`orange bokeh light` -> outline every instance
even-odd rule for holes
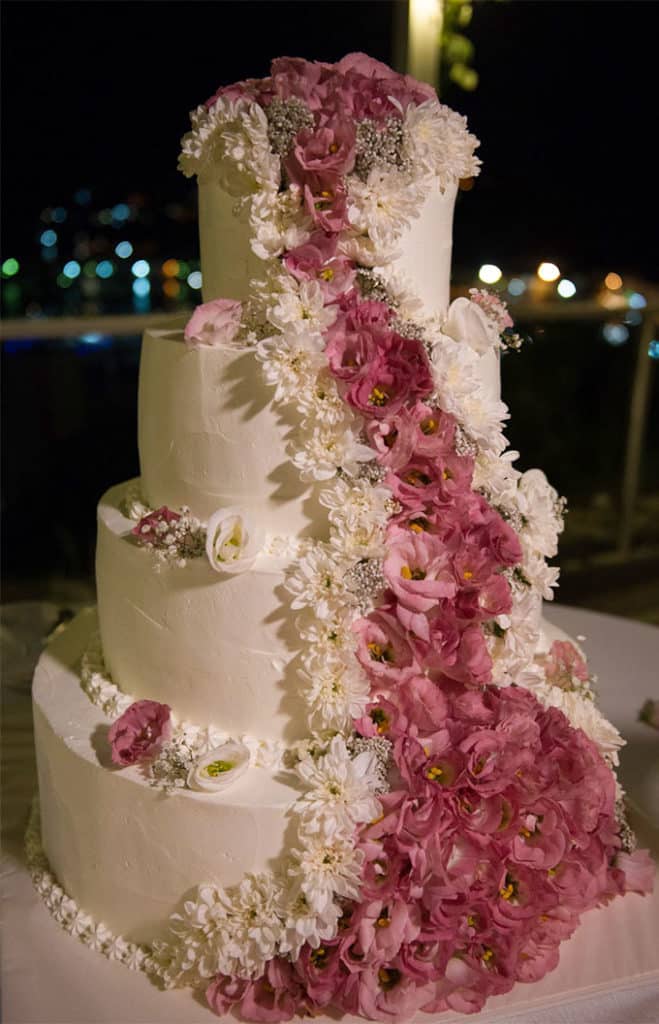
[[[180,267],[179,261],[175,259],[167,259],[162,266],[162,271],[165,277],[172,278],[178,274]]]
[[[607,288],[613,291],[620,289],[623,285],[623,280],[616,272],[611,272],[606,275],[604,283]]]
[[[163,290],[166,296],[170,298],[175,298],[179,295],[181,286],[178,281],[169,279],[163,283]]]

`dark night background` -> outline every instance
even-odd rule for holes
[[[168,258],[198,260],[193,186],[176,171],[179,138],[188,128],[188,111],[227,82],[266,75],[271,57],[285,54],[335,61],[351,50],[362,50],[390,64],[396,59],[394,31],[400,3],[308,1],[45,3],[5,0],[1,8],[3,41],[2,258],[14,257],[21,263],[21,284],[5,290],[5,316],[134,311],[128,272],[86,296],[73,287],[63,293],[54,286],[56,268],[39,255],[45,210],[60,206],[70,212],[58,243],[60,268],[80,241],[101,259],[124,236],[131,237],[136,257],[159,263]],[[649,2],[477,1],[467,34],[473,42],[480,85],[472,94],[449,84],[441,99],[465,115],[480,140],[483,170],[472,192],[459,195],[454,234],[454,279],[470,283],[482,262],[498,263],[506,276],[532,272],[541,260],[550,259],[588,292],[612,269],[635,289],[657,284],[656,119],[656,47],[659,7]],[[55,342],[11,342],[3,346],[5,584],[7,596],[42,596],[65,579],[92,580],[95,503],[106,486],[137,473],[135,402],[139,340],[106,338],[98,345]],[[574,508],[563,554],[575,559],[575,584],[563,599],[580,599],[584,565],[578,554],[607,552],[613,544],[636,346],[633,325],[628,343],[613,347],[602,340],[601,323],[556,326],[539,321],[523,325],[536,340],[504,364],[504,396],[511,406],[510,441],[523,452],[521,466],[541,465]],[[132,201],[140,212],[135,224],[89,228],[72,197],[82,188],[90,190],[92,210]],[[655,378],[641,486],[645,495],[659,494],[659,402]],[[640,540],[655,542],[655,505],[639,521]],[[154,284],[149,303],[152,310],[175,308]],[[648,617],[646,598],[640,598],[617,611]],[[200,299],[183,284],[179,302],[189,307]],[[589,579],[599,572],[594,561],[585,566]]]

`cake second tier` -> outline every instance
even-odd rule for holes
[[[157,566],[150,552],[136,544],[131,532],[136,523],[122,514],[121,505],[132,482],[109,489],[99,503],[96,571],[100,628],[105,661],[114,681],[128,694],[169,704],[179,717],[200,725],[211,723],[232,735],[247,734],[257,739],[291,741],[307,734],[307,711],[298,694],[299,680],[295,663],[295,631],[283,590],[285,562],[261,555],[252,570],[235,576],[215,573],[206,558],[192,559],[183,567]]]

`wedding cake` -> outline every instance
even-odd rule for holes
[[[502,431],[508,414],[500,394],[500,354],[521,344],[502,298],[483,289],[449,300],[453,208],[460,183],[478,174],[477,141],[429,87],[358,53],[332,65],[285,58],[273,62],[270,77],[225,87],[195,111],[179,157],[182,172],[197,176],[204,303],[177,327],[148,330],[143,339],[139,391],[140,479],[110,488],[98,505],[97,610],[87,610],[72,625],[80,673],[64,675],[49,651],[37,669],[33,696],[41,807],[28,832],[28,850],[36,885],[61,925],[88,944],[163,984],[201,989],[218,1015],[234,1007],[244,1019],[276,1021],[325,1010],[402,1021],[418,1011],[478,1010],[489,996],[541,977],[558,963],[559,943],[573,932],[582,912],[628,890],[647,891],[653,870],[646,852],[634,851],[615,770],[621,737],[598,711],[582,651],[540,617],[559,575],[547,560],[554,557],[565,505],[540,471],[518,472]]]

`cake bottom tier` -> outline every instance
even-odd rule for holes
[[[290,776],[254,766],[226,792],[211,795],[181,789],[168,794],[152,786],[138,766],[118,770],[111,764],[107,733],[111,720],[90,702],[80,686],[79,661],[97,627],[96,613],[90,610],[82,612],[63,633],[57,636],[42,656],[36,670],[33,689],[34,726],[39,782],[43,847],[57,881],[88,915],[131,942],[148,943],[165,936],[168,917],[197,886],[208,882],[227,887],[240,881],[245,873],[274,869],[286,849],[290,809],[299,794]]]

